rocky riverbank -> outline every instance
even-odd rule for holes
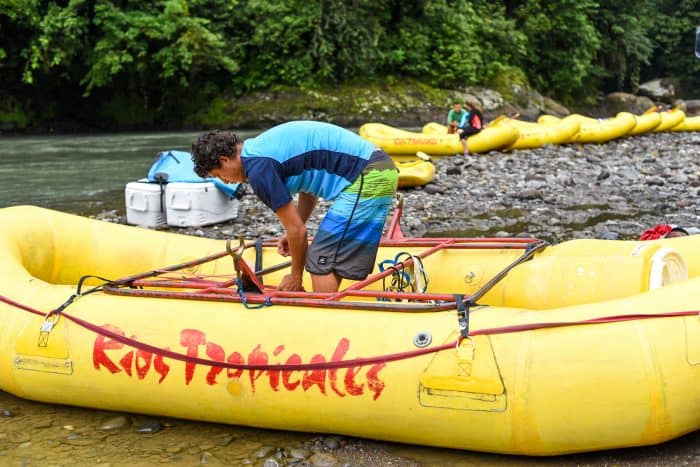
[[[700,206],[696,201],[700,193],[700,133],[659,133],[626,138],[600,145],[595,144],[542,147],[537,149],[439,158],[435,160],[436,176],[433,182],[424,187],[399,190],[404,199],[403,230],[406,236],[532,236],[555,242],[576,238],[634,239],[648,227],[661,223],[670,223],[688,227],[700,227]],[[275,238],[283,231],[275,216],[250,192],[240,201],[238,218],[231,222],[202,228],[171,229],[186,234],[216,238],[247,237]],[[325,212],[327,203],[322,201],[309,222],[312,234]],[[100,217],[123,223],[126,219],[113,213],[106,213]]]

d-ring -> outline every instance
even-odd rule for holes
[[[456,345],[455,347],[458,351],[460,346],[464,340],[469,340],[473,349],[475,348],[475,345],[473,340],[471,336],[466,336],[468,337],[461,337],[456,341]]]

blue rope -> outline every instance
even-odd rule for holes
[[[384,272],[387,269],[394,269],[392,276],[392,282],[390,287],[399,292],[402,292],[411,285],[411,276],[404,270],[399,270],[396,266],[400,263],[399,258],[404,253],[400,252],[395,256],[394,260],[388,259],[378,263],[378,268],[380,272]],[[385,297],[377,297],[377,301],[389,301],[389,299]],[[387,290],[385,282],[385,278],[383,278],[383,289]]]
[[[246,296],[243,289],[243,285],[240,279],[238,278],[234,281],[237,287],[237,291],[241,299],[242,303],[246,309],[259,309],[268,306],[272,306],[271,297],[267,296],[264,303],[256,305],[250,305]]]

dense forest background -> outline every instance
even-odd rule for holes
[[[202,0],[0,0],[0,122],[16,129],[44,128],[63,120],[89,122],[100,128],[180,128],[195,124],[213,103],[227,96],[240,96],[256,91],[286,87],[309,89],[385,81],[413,80],[437,88],[457,88],[470,85],[498,86],[506,82],[523,82],[565,104],[586,103],[602,92],[635,91],[640,82],[660,77],[677,79],[680,97],[700,88],[700,61],[693,56],[695,29],[700,23],[700,0]]]

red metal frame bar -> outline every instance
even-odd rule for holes
[[[453,295],[442,293],[425,293],[363,290],[368,286],[414,263],[410,257],[393,267],[355,283],[340,292],[332,293],[297,292],[280,291],[273,287],[265,286],[263,293],[245,293],[245,301],[254,304],[279,304],[312,307],[329,307],[345,309],[354,309],[359,308],[386,311],[436,311],[453,309],[455,304]],[[212,255],[196,260],[124,278],[104,287],[105,292],[113,294],[150,297],[239,302],[243,301],[238,290],[231,288],[237,281],[229,276],[218,276],[226,280],[220,281],[195,277],[178,277],[147,280],[149,278],[205,263],[225,257],[229,253],[225,252]],[[422,259],[446,249],[522,249],[539,240],[519,238],[405,238],[401,240],[382,240],[382,247],[427,247],[427,249],[414,255]],[[341,301],[350,297],[384,299],[381,301]],[[155,290],[154,288],[170,289],[175,288],[190,289],[190,291]],[[263,242],[267,246],[275,245],[274,241]],[[251,243],[245,245],[244,249],[255,245]],[[146,290],[132,287],[148,288]]]
[[[304,297],[300,298],[284,297],[256,294],[246,294],[246,302],[257,305],[262,304],[300,306],[310,308],[361,309],[380,311],[427,312],[453,310],[455,306],[454,297],[450,296],[450,301],[430,303],[379,301],[336,301],[322,300]],[[202,301],[212,301],[242,303],[236,291],[228,289],[226,294],[212,293],[205,294],[199,293],[189,293],[147,290],[139,289],[127,289],[119,287],[106,286],[104,290],[108,293],[116,295],[158,298],[182,299]],[[401,294],[394,292],[398,299],[402,299]]]

